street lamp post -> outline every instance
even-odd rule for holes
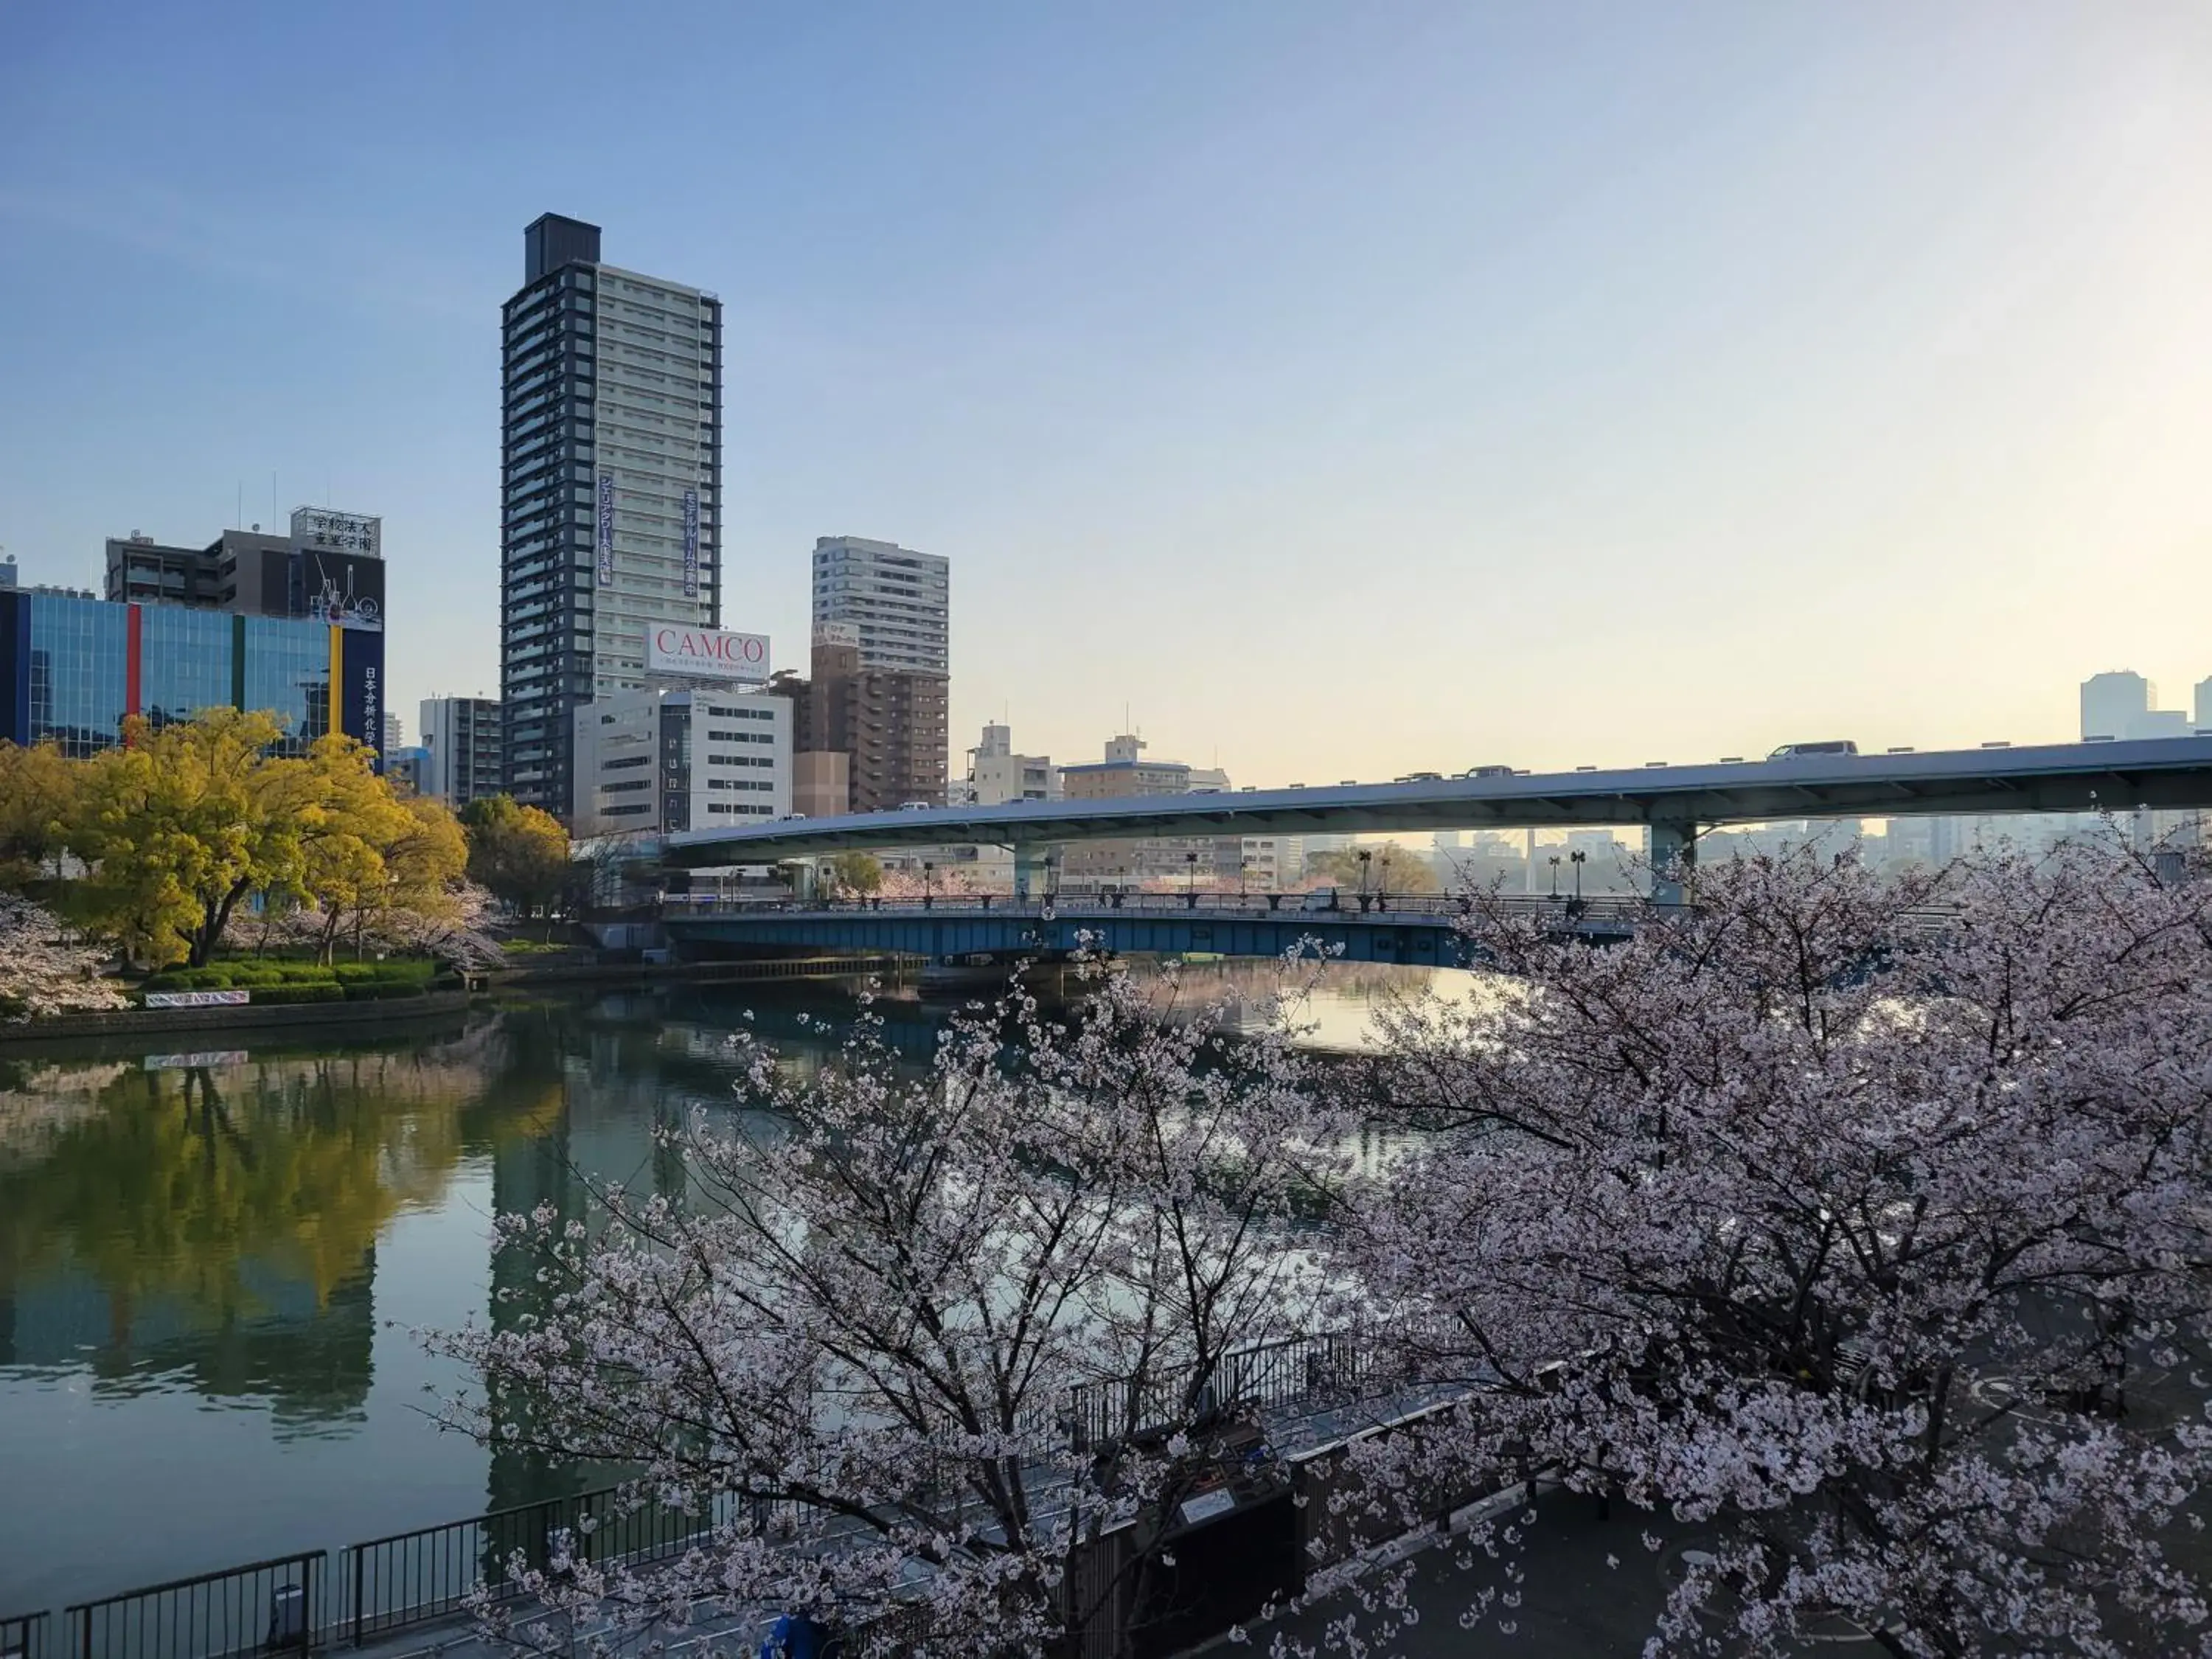
[[[923,865],[925,878],[925,908],[933,908],[933,862],[925,861]]]
[[[1195,909],[1195,880],[1199,855],[1194,850],[1185,853],[1187,866],[1187,908]]]
[[[1373,856],[1372,849],[1362,848],[1356,853],[1360,870],[1360,882],[1358,899],[1360,910],[1364,913],[1369,906],[1368,886],[1370,865]]]
[[[1551,897],[1556,899],[1559,895],[1559,868],[1563,860],[1557,854],[1551,854],[1547,860],[1551,872]]]
[[[1241,908],[1248,896],[1249,873],[1252,860],[1248,857],[1240,860],[1239,874],[1239,896]]]
[[[1570,853],[1569,856],[1573,866],[1575,898],[1578,903],[1582,897],[1582,883],[1583,869],[1587,855],[1584,850],[1574,850]]]

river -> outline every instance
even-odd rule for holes
[[[681,1180],[652,1144],[653,1127],[728,1097],[734,1076],[725,1039],[742,1024],[804,1069],[833,1049],[858,988],[819,983],[514,1000],[421,1028],[319,1045],[228,1040],[217,1033],[152,1040],[0,1050],[0,1615],[31,1612],[258,1559],[358,1541],[573,1490],[585,1477],[489,1453],[433,1425],[425,1409],[457,1380],[410,1333],[486,1318],[495,1274],[487,1238],[494,1213],[581,1203],[576,1171],[640,1185]],[[1355,1047],[1378,996],[1458,975],[1339,966],[1304,1011],[1318,1044]],[[905,994],[882,1000],[891,1042],[921,1060],[948,1005]],[[1226,964],[1190,970],[1204,986],[1256,990],[1265,970]]]

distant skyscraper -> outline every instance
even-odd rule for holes
[[[382,744],[385,754],[389,757],[404,746],[404,720],[397,714],[386,713],[383,718]]]
[[[2142,721],[2154,697],[2154,688],[2142,677],[2129,671],[2097,673],[2081,684],[2081,739],[2087,741],[2096,738],[2119,740],[2128,738]]]
[[[2197,684],[2194,693],[2193,728],[2199,732],[2212,732],[2212,677]],[[4,578],[0,578],[0,585],[4,585]]]
[[[813,553],[812,619],[817,630],[825,625],[850,627],[862,667],[949,675],[949,560],[885,543],[853,537],[818,538]]]
[[[2132,672],[2120,671],[2097,674],[2081,684],[2081,740],[2103,739],[2120,740],[2188,736],[2191,724],[2189,712],[2156,708],[2156,685]],[[2206,710],[2203,687],[2198,687],[2198,725]]]
[[[574,709],[583,702],[644,686],[646,632],[655,623],[709,628],[719,626],[722,349],[720,302],[698,289],[601,264],[599,227],[548,214],[526,229],[526,283],[503,307],[502,696],[507,782],[517,799],[566,817],[572,805]]]

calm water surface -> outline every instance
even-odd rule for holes
[[[491,1304],[490,1218],[546,1203],[580,1210],[576,1170],[639,1186],[682,1180],[651,1143],[654,1127],[728,1097],[734,1075],[724,1040],[744,1021],[803,1069],[836,1041],[805,1020],[842,1025],[854,1008],[851,988],[817,986],[592,997],[479,1010],[438,1026],[334,1045],[231,1050],[219,1033],[166,1039],[196,1053],[149,1054],[149,1039],[28,1054],[0,1047],[0,1614],[33,1611],[272,1555],[342,1545],[538,1498],[586,1482],[437,1431],[424,1409],[458,1378],[423,1354],[409,1330],[487,1318]],[[1423,981],[1416,970],[1340,969],[1306,1010],[1323,1044],[1351,1047],[1364,1028],[1374,999]],[[918,1060],[930,1053],[945,1004],[895,995],[883,1003],[893,1042]],[[1194,969],[1206,989],[1257,989],[1249,967]]]

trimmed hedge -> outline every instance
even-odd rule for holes
[[[246,960],[216,963],[201,968],[173,969],[154,975],[143,982],[143,990],[172,991],[246,988],[258,992],[286,988],[317,986],[353,988],[390,986],[397,988],[385,994],[414,994],[428,988],[436,971],[436,963],[426,958],[380,962],[343,963],[333,967],[300,962]]]
[[[337,1002],[348,1000],[344,988],[334,982],[284,984],[267,988],[252,988],[252,1003],[262,1006]]]

